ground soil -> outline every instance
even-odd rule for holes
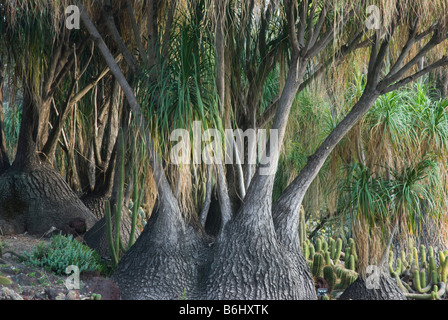
[[[3,244],[3,253],[0,257],[0,276],[8,278],[13,282],[7,286],[0,285],[0,300],[85,300],[98,299],[100,294],[102,300],[114,300],[119,299],[119,293],[118,289],[112,281],[96,273],[81,273],[80,280],[80,285],[78,290],[68,290],[65,284],[67,276],[63,275],[58,275],[43,268],[32,266],[23,261],[19,256],[23,256],[25,252],[31,252],[35,246],[42,242],[50,242],[49,238],[44,237],[40,237],[24,234],[18,235],[0,236],[0,243]]]

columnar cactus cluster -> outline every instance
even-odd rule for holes
[[[419,299],[417,300],[431,299],[436,300],[445,295],[448,272],[448,251],[440,251],[437,253],[439,260],[438,264],[436,261],[436,254],[432,246],[427,248],[423,245],[418,248],[412,247],[407,255],[403,250],[400,254],[400,257],[394,260],[394,255],[392,250],[389,254],[389,269],[390,273],[396,280],[398,285],[405,294],[408,299]]]
[[[343,248],[343,241],[339,238],[336,240],[330,237],[327,242],[323,237],[319,237],[314,244],[309,240],[304,240],[302,247],[302,252],[315,279],[322,278],[325,280],[328,285],[328,293],[331,293],[336,290],[343,290],[356,280],[358,276],[357,272],[355,270],[358,259],[353,239],[349,239],[344,251]]]

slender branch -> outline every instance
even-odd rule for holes
[[[312,28],[313,30],[307,48],[310,48],[314,46],[319,36],[326,18],[327,14],[327,7],[326,2],[325,2],[320,14],[317,22],[314,28]]]
[[[441,37],[437,29],[436,29],[431,39],[410,61],[399,70],[389,76],[388,76],[381,81],[383,87],[388,85],[397,81],[412,67],[417,63],[418,63],[425,54],[442,41],[447,38],[448,34]]]
[[[150,65],[142,42],[140,28],[137,23],[134,9],[130,0],[126,0],[126,7],[128,11],[129,17],[130,15],[131,24],[134,34],[135,39],[139,52],[139,53],[143,60],[144,65],[146,66]]]
[[[289,0],[288,2],[287,0],[287,16],[288,30],[289,38],[291,45],[293,56],[297,56],[300,50],[300,48],[295,28],[295,7],[294,2],[293,0]]]
[[[61,42],[57,44],[55,43],[53,47],[53,50],[51,60],[50,68],[48,69],[47,76],[44,82],[43,89],[44,94],[49,92],[55,76],[57,65],[58,62],[62,52],[63,43],[61,40]]]
[[[177,1],[171,1],[168,13],[168,16],[166,20],[165,28],[163,37],[162,48],[162,54],[165,58],[166,57],[168,53],[169,46],[168,44],[170,39],[172,26],[177,5]]]
[[[301,4],[299,12],[300,17],[299,20],[299,24],[297,34],[298,41],[299,45],[301,48],[305,47],[305,31],[307,23],[307,19],[306,19],[308,11],[308,0],[305,0],[301,1]]]
[[[411,28],[410,33],[408,39],[395,63],[390,70],[389,74],[385,77],[395,74],[401,66],[405,58],[416,41],[417,35],[417,29],[418,19],[415,19],[415,20]]]
[[[313,26],[313,22],[315,14],[315,11],[316,1],[313,1],[309,16],[308,17],[308,21],[307,23],[309,32],[308,39],[307,43],[305,47],[305,51],[307,51],[313,44],[311,44],[312,41],[314,37],[314,33],[315,29]]]
[[[346,56],[357,49],[365,47],[369,43],[369,39],[363,40],[365,41],[360,41],[364,35],[365,29],[356,34],[352,41],[348,44],[343,45],[336,54],[336,58],[330,58],[319,66],[314,73],[303,80],[299,87],[298,92],[300,92],[306,88],[312,81],[318,77],[325,71],[327,66],[332,62],[337,66],[341,64]],[[274,98],[261,116],[259,117],[257,125],[260,129],[261,128],[265,127],[269,121],[271,121],[274,116],[278,106],[280,95],[274,96]]]
[[[110,6],[105,5],[103,9],[103,13],[107,28],[114,41],[123,55],[125,60],[133,72],[137,72],[138,68],[137,66],[137,62],[134,57],[130,52],[124,42],[115,24],[114,20]]]
[[[69,56],[67,59],[63,58],[64,63],[59,63],[60,65],[60,70],[56,71],[54,80],[51,86],[50,92],[48,94],[49,97],[53,95],[54,91],[59,87],[64,78],[70,70],[73,65],[75,61],[75,54],[72,50],[67,50],[67,55]],[[78,50],[77,49],[76,55],[80,56],[84,50],[86,48],[87,44],[90,40],[87,36],[81,43]]]
[[[73,79],[72,86],[62,111],[59,115],[56,124],[51,131],[42,151],[49,159],[53,159],[54,154],[57,144],[57,142],[61,133],[63,124],[65,121],[73,106],[87,94],[92,88],[96,86],[99,81],[109,72],[109,67],[106,67],[99,75],[97,78],[87,85],[80,91],[77,94],[73,96],[75,85],[79,79],[82,74]],[[116,59],[119,60],[120,56]]]
[[[448,57],[446,56],[445,56],[440,59],[432,64],[417,72],[399,81],[392,85],[386,86],[380,84],[379,88],[380,94],[384,94],[397,89],[417,79],[431,71],[440,67],[447,66],[448,64]]]
[[[278,93],[270,103],[258,120],[257,125],[258,128],[264,128],[267,124],[274,116],[276,112],[278,106],[278,102],[280,98],[280,96]]]
[[[140,132],[144,137],[146,150],[149,158],[153,173],[154,179],[156,183],[159,197],[165,204],[170,206],[173,210],[175,215],[173,218],[178,220],[182,227],[186,227],[182,219],[180,219],[180,209],[167,180],[162,166],[151,137],[145,120],[142,115],[141,108],[131,87],[124,76],[122,72],[98,31],[86,13],[84,8],[80,2],[77,3],[81,13],[81,19],[88,31],[100,50],[105,60],[109,67],[111,72],[117,80],[121,87],[130,107],[131,108]]]
[[[389,32],[387,33],[382,42],[374,61],[373,68],[373,69],[369,71],[373,73],[368,75],[370,76],[369,77],[374,84],[378,83],[381,76],[381,71],[383,67],[384,63],[384,59],[389,49],[390,42],[396,29],[396,24],[392,23],[390,26]]]

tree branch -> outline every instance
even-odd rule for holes
[[[114,41],[123,55],[125,60],[133,72],[136,73],[138,69],[137,62],[126,46],[115,24],[111,9],[111,6],[105,5],[102,12],[106,23],[107,28]]]
[[[167,180],[162,166],[151,137],[145,120],[143,117],[140,106],[131,87],[127,81],[101,36],[86,13],[84,8],[80,2],[77,3],[81,13],[81,19],[92,38],[95,41],[112,73],[122,88],[124,94],[131,108],[140,132],[144,136],[146,149],[150,162],[157,187],[160,201],[161,200],[174,210],[176,215],[180,215],[180,209]],[[184,222],[180,219],[182,226],[184,226]]]
[[[440,67],[442,67],[448,65],[448,57],[446,56],[445,56],[440,59],[432,64],[417,72],[399,81],[392,85],[386,86],[380,84],[379,89],[380,94],[384,94],[397,89],[417,79],[431,71]]]
[[[435,29],[433,35],[431,39],[409,62],[400,69],[393,74],[391,73],[382,80],[380,86],[384,88],[385,87],[397,81],[413,66],[420,61],[420,60],[427,52],[447,38],[448,34],[441,36],[439,29]],[[404,57],[400,55],[399,59],[404,61]],[[410,51],[406,48],[404,48],[403,51]],[[397,66],[395,69],[399,68]]]
[[[126,0],[126,7],[128,11],[129,17],[130,15],[131,24],[133,31],[136,43],[141,57],[145,66],[148,67],[149,63],[146,53],[146,51],[144,47],[142,42],[140,29],[136,21],[135,13],[134,9],[130,0]]]

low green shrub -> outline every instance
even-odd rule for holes
[[[100,256],[93,250],[75,239],[70,234],[68,237],[60,235],[56,235],[51,238],[50,242],[47,246],[42,242],[38,245],[29,253],[25,253],[28,259],[28,263],[32,265],[45,268],[59,274],[65,274],[66,268],[70,265],[76,265],[79,269],[80,272],[87,271],[94,271],[103,272],[105,267],[101,261]]]

